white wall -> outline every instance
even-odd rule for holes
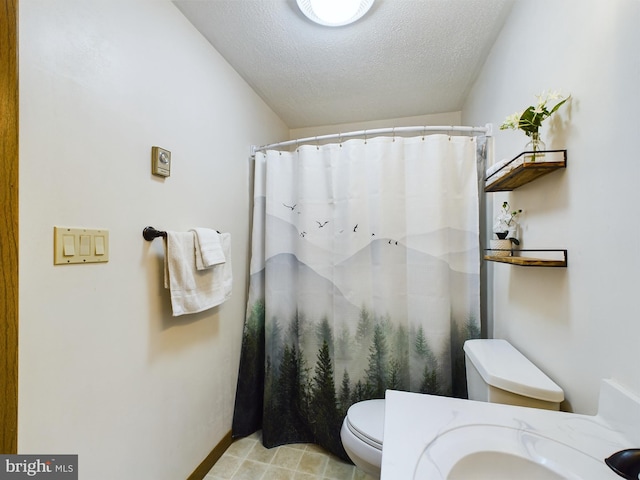
[[[526,210],[522,219],[524,248],[568,248],[568,269],[526,268],[490,263],[493,274],[494,337],[508,339],[565,389],[568,402],[564,407],[583,413],[595,413],[600,378],[614,378],[640,393],[640,317],[639,313],[640,229],[638,218],[640,166],[637,141],[638,129],[640,62],[640,3],[636,0],[518,0],[463,109],[463,122],[474,124],[493,123],[498,127],[506,116],[535,102],[534,94],[546,89],[561,89],[572,94],[573,102],[547,121],[542,133],[548,147],[568,148],[568,166],[565,172],[556,172],[508,194],[489,194],[496,208],[507,198],[513,207]],[[509,130],[495,132],[495,159],[511,158],[520,152],[528,139],[523,133]]]
[[[20,2],[20,280],[19,453],[79,453],[80,477],[95,480],[132,479],[173,480],[186,478],[230,429],[244,315],[249,236],[249,145],[286,139],[289,131],[169,1],[24,0]],[[140,234],[146,224],[171,231],[207,226],[232,233],[233,298],[218,308],[196,315],[172,318],[168,293],[162,288],[163,241],[145,242]],[[109,264],[52,266],[53,225],[109,229],[111,243]],[[156,144],[172,151],[172,176],[164,180],[150,174],[150,149]]]

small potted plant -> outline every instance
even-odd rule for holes
[[[495,218],[495,222],[493,226],[493,231],[497,238],[491,240],[491,248],[497,251],[491,252],[495,256],[511,256],[513,245],[519,245],[518,234],[519,225],[515,218],[522,213],[522,209],[512,210],[509,203],[503,202],[501,210]]]
[[[544,153],[539,152],[546,150],[546,146],[540,137],[540,130],[542,126],[542,122],[558,110],[563,104],[569,100],[570,96],[564,96],[557,92],[547,92],[543,91],[540,95],[536,95],[537,103],[528,107],[525,110],[509,115],[500,127],[501,130],[508,129],[521,129],[530,139],[525,148],[526,151],[531,153],[525,156],[525,161],[536,161],[536,157],[544,157]],[[551,102],[556,102],[554,106],[550,106]]]

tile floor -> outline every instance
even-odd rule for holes
[[[269,449],[265,448],[261,442],[260,431],[250,436],[234,441],[224,454],[205,477],[205,480],[373,480],[373,478],[357,469],[352,465],[328,453],[316,445],[310,444],[303,444],[287,445]]]

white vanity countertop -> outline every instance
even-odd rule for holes
[[[575,448],[596,459],[604,459],[615,452],[623,449],[639,447],[612,428],[599,416],[591,416],[480,402],[444,397],[388,390],[386,397],[382,467],[382,480],[413,480],[416,466],[426,447],[441,434],[454,428],[469,425],[497,425],[519,430],[526,430]],[[617,480],[621,478],[611,471],[611,480]]]

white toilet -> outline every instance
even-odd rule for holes
[[[555,410],[559,410],[559,406],[564,398],[563,390],[505,340],[493,339],[467,340],[464,345],[468,393],[469,399],[473,400]],[[367,400],[353,405],[349,408],[341,429],[341,439],[346,452],[357,467],[375,478],[380,478],[384,417],[384,400]]]

